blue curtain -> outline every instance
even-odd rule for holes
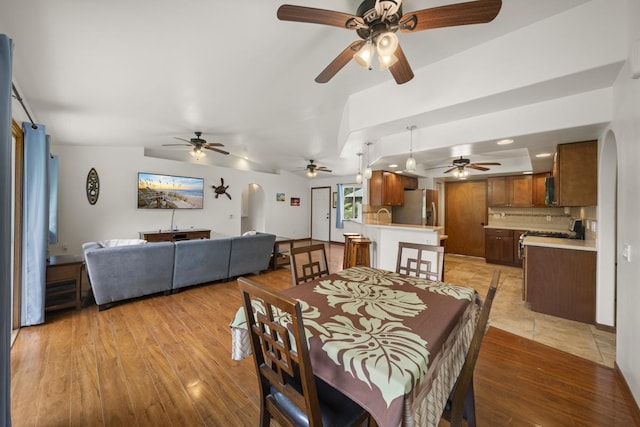
[[[343,221],[344,211],[343,207],[344,199],[344,184],[337,184],[337,195],[336,218],[336,229],[343,229],[344,227]]]
[[[48,243],[53,244],[58,243],[58,230],[57,226],[58,224],[57,217],[58,195],[58,156],[51,155],[49,162],[49,172],[48,176],[49,182],[49,218],[48,233],[49,231]],[[47,138],[50,147],[50,140],[48,135]]]
[[[11,99],[12,85],[12,40],[4,34],[0,34],[0,182],[4,183],[0,187],[0,425],[11,426],[10,402],[10,344],[12,325],[11,321],[12,303],[12,285],[11,281],[12,257],[11,221],[12,215],[11,203],[12,195],[12,186],[7,184],[12,182],[12,163]]]
[[[46,263],[48,244],[48,222],[49,216],[48,185],[49,143],[45,131],[45,126],[39,124],[35,130],[31,124],[25,122],[22,126],[24,134],[24,180],[23,253],[23,281],[21,313],[21,325],[26,326],[44,323],[44,308]]]

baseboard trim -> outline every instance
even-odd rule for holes
[[[626,390],[630,398],[629,400],[635,403],[631,409],[636,414],[635,417],[636,420],[640,419],[640,408],[637,401],[635,399],[630,387],[629,386],[624,375],[623,374],[618,365],[617,362],[614,362],[614,369],[619,376],[620,377],[620,381],[622,385]]]
[[[615,326],[603,325],[604,324],[595,323],[595,325],[594,325],[596,329],[608,332],[615,333],[616,331],[616,330]]]

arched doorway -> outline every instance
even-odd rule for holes
[[[264,212],[265,198],[265,194],[263,189],[259,184],[249,183],[242,191],[241,224],[241,234],[253,230],[263,232],[265,231],[265,216]]]
[[[597,283],[596,296],[597,301],[596,316],[596,322],[601,325],[605,325],[615,327],[616,308],[617,270],[617,192],[618,179],[617,156],[617,145],[614,133],[609,129],[601,142],[599,159],[598,194],[598,218],[596,231],[598,242]]]

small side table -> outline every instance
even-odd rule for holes
[[[60,256],[51,256],[47,262],[46,277],[45,312],[66,308],[73,307],[80,310],[82,303],[81,297],[82,269],[84,265],[83,255],[62,255]]]

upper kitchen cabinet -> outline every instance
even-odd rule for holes
[[[402,180],[404,190],[413,190],[418,189],[418,178],[404,175],[400,175]]]
[[[545,200],[546,194],[546,178],[551,176],[551,172],[546,172],[542,173],[539,173],[532,175],[532,191],[533,207],[547,207]]]
[[[553,166],[554,188],[554,204],[558,206],[597,206],[597,141],[585,141],[558,145]]]
[[[403,176],[387,171],[373,171],[372,177],[369,181],[369,204],[372,206],[402,206],[404,203],[404,187]]]
[[[532,175],[514,175],[516,176],[496,177],[487,178],[487,189],[488,205],[492,207],[530,207],[533,205],[532,186]]]

